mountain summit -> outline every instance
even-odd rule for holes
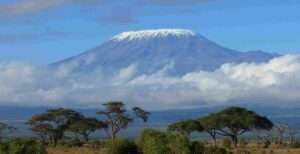
[[[112,40],[119,41],[123,41],[127,40],[127,41],[131,40],[135,41],[133,40],[153,39],[164,38],[172,37],[176,37],[180,38],[185,37],[193,37],[197,35],[192,31],[183,29],[159,29],[157,30],[153,30],[135,31],[125,32],[117,35],[112,38]]]
[[[265,62],[277,56],[278,55],[259,51],[241,52],[224,47],[190,30],[180,29],[159,29],[155,30],[149,30],[125,32],[117,35],[100,45],[92,49],[81,54],[53,64],[55,66],[70,65],[74,65],[74,71],[91,71],[97,69],[101,69],[104,73],[109,74],[117,73],[121,70],[130,66],[135,66],[136,74],[151,74],[167,68],[167,72],[172,75],[183,75],[189,72],[204,70],[208,71],[212,71],[218,68],[225,63],[258,62]]]

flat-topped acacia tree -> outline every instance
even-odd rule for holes
[[[224,136],[230,137],[236,148],[237,146],[238,140],[238,136],[255,129],[262,130],[270,130],[273,128],[273,124],[267,117],[261,116],[254,112],[241,107],[229,107],[217,113],[208,115],[208,116],[201,120],[200,118],[200,123],[203,122],[203,124],[202,125],[210,129],[210,131],[214,131],[214,133],[219,135]]]
[[[69,131],[82,136],[84,140],[84,141],[88,142],[89,140],[89,136],[94,132],[97,130],[103,129],[107,128],[107,125],[103,122],[95,118],[83,117],[83,118],[78,120],[71,124],[70,125],[68,128],[68,132]]]
[[[218,145],[217,144],[217,131],[220,127],[220,124],[217,119],[217,115],[216,117],[214,114],[210,114],[212,115],[204,117],[198,119],[198,121],[201,125],[203,129],[203,131],[209,134],[212,139],[214,143],[214,146]]]
[[[98,116],[99,115],[105,116],[105,120],[104,120],[107,125],[107,131],[112,140],[114,140],[119,132],[123,129],[125,129],[128,127],[129,123],[133,122],[133,119],[127,111],[123,102],[119,101],[113,101],[103,104],[105,108],[106,109],[97,112]],[[137,118],[141,118],[144,122],[147,122],[148,118],[148,117],[150,113],[138,107],[135,107],[132,109]]]
[[[47,112],[39,114],[32,116],[30,120],[26,123],[31,126],[31,130],[35,132],[44,140],[48,139],[49,141],[55,145],[56,145],[59,140],[63,138],[65,133],[68,129],[71,124],[83,118],[83,115],[75,111],[70,109],[61,108],[57,108],[55,109],[51,109],[47,110]]]
[[[179,132],[181,134],[182,134],[187,137],[190,137],[190,134],[193,132],[202,132],[204,128],[203,127],[200,123],[199,121],[195,120],[182,120],[184,121],[179,121],[169,125],[168,127],[168,131],[172,131]]]

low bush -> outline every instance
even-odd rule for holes
[[[175,133],[169,133],[171,134],[167,134],[168,145],[169,151],[172,154],[190,154],[192,153],[191,148],[190,142],[188,138],[185,136],[181,134]]]
[[[39,142],[38,142],[34,140],[16,139],[3,143],[0,144],[0,154],[47,154],[47,152],[45,146]]]
[[[108,154],[138,154],[138,149],[136,144],[132,141],[131,141],[124,139],[116,139],[108,141],[107,142],[105,146],[105,153]]]
[[[265,142],[264,140],[263,147],[264,148],[269,148],[271,144],[271,141],[267,140]]]
[[[290,145],[291,148],[300,148],[300,141],[298,140],[297,140],[292,143]]]
[[[191,145],[189,139],[185,136],[181,134],[177,133],[165,133],[160,131],[149,129],[145,129],[142,133],[138,141],[139,148],[141,153],[146,154],[190,154],[192,153],[191,149]]]
[[[168,141],[166,134],[162,132],[156,130],[150,129],[145,129],[141,134],[138,140],[138,145],[141,152],[141,153],[146,154],[165,154],[169,153],[169,148],[167,147]]]

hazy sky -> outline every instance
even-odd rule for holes
[[[259,49],[272,52],[289,53],[297,53],[300,49],[300,41],[299,37],[300,31],[300,0],[270,0],[266,1],[258,0],[152,0],[49,0],[0,0],[0,61],[24,61],[39,64],[47,64],[75,55],[88,49],[92,48],[116,34],[124,31],[145,29],[168,28],[184,28],[191,29],[222,45],[243,51]]]

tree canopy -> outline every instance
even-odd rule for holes
[[[91,133],[95,132],[96,130],[101,129],[107,128],[107,126],[104,122],[100,121],[95,118],[83,118],[73,123],[69,126],[68,130],[74,133],[81,135],[83,137],[85,141],[89,141],[89,137]]]
[[[30,125],[32,130],[38,133],[43,139],[47,139],[55,145],[56,145],[57,141],[63,138],[65,132],[71,124],[83,118],[83,115],[71,109],[58,108],[56,109],[49,109],[47,112],[40,114],[35,115],[31,117],[31,119],[26,124]]]
[[[130,123],[134,120],[133,119],[129,114],[127,111],[123,102],[115,101],[111,102],[110,102],[103,104],[105,108],[106,109],[97,112],[97,114],[102,115],[106,117],[105,123],[106,123],[108,127],[107,131],[111,139],[115,139],[116,136],[118,132],[119,132],[123,129],[127,128],[129,123]],[[144,123],[145,122],[148,120],[148,116],[150,113],[145,111],[142,109],[138,107],[134,107],[133,110],[137,117],[143,119]]]
[[[261,116],[254,112],[240,107],[229,107],[217,113],[208,115],[208,116],[201,119],[200,120],[205,129],[211,131],[215,131],[216,134],[224,136],[227,136],[231,138],[235,146],[237,146],[238,139],[238,135],[239,136],[245,133],[254,129],[270,130],[273,126],[273,124],[268,118]]]
[[[184,121],[180,121],[172,124],[168,126],[168,130],[171,131],[176,131],[188,137],[192,132],[196,131],[200,132],[203,131],[203,128],[199,121],[195,120],[182,120]]]

